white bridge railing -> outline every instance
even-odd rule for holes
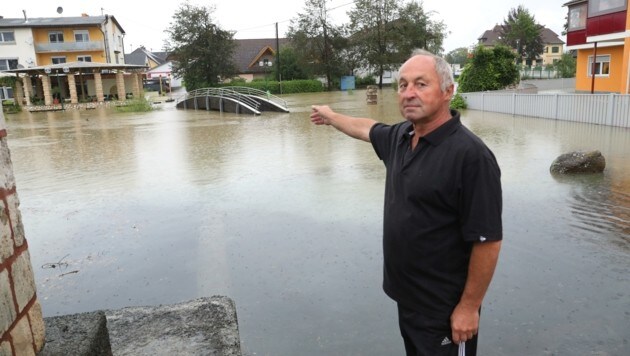
[[[630,95],[610,94],[528,94],[508,93],[476,92],[474,93],[459,93],[466,101],[468,109],[502,113],[520,116],[537,117],[542,118],[630,128]]]

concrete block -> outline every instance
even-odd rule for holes
[[[11,268],[12,278],[19,312],[23,311],[25,307],[35,296],[35,287],[34,276],[28,250],[26,250],[17,257]]]
[[[12,324],[16,317],[17,313],[15,309],[9,277],[9,273],[8,270],[3,270],[5,271],[0,272],[0,335],[4,334]]]
[[[44,318],[46,333],[46,341],[42,350],[38,356],[64,356],[68,355],[79,356],[111,356],[112,352],[108,334],[106,317],[103,311],[84,313],[53,317]]]
[[[10,151],[8,147],[6,138],[2,138],[0,141],[0,188],[7,190],[12,189],[15,185],[15,180],[13,171],[13,167],[10,154]]]
[[[113,353],[118,356],[145,356],[176,355],[180,356],[193,355],[210,355],[237,356],[241,355],[236,309],[233,301],[227,297],[215,296],[207,298],[202,298],[178,304],[152,307],[131,307],[113,311],[106,311]]]

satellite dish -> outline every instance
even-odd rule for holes
[[[59,6],[56,11],[57,11],[58,14],[62,14],[63,12],[63,8],[60,6]]]

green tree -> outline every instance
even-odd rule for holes
[[[482,46],[477,46],[473,52],[472,57],[465,66],[458,80],[459,85],[458,90],[461,92],[471,92],[502,89],[509,85],[517,83],[519,73],[515,61],[516,57],[512,50],[504,46],[497,46],[493,48],[486,48]]]
[[[396,41],[396,47],[403,56],[400,61],[401,63],[405,61],[414,49],[422,48],[437,55],[441,55],[443,51],[442,45],[446,35],[446,25],[441,21],[437,21],[433,20],[429,17],[430,13],[425,12],[422,3],[410,2],[399,8],[399,14],[394,26],[399,30],[399,37]]]
[[[562,54],[561,58],[555,65],[556,69],[559,73],[560,77],[565,78],[571,78],[575,77],[576,73],[576,60],[573,55],[569,52]]]
[[[402,55],[394,45],[400,34],[396,31],[391,31],[393,21],[397,19],[399,12],[401,0],[383,0],[379,1],[367,0],[355,0],[355,8],[348,12],[350,20],[350,30],[353,34],[352,39],[353,46],[357,49],[363,59],[362,65],[367,69],[375,74],[379,77],[378,84],[382,89],[383,75],[386,70],[392,70],[401,63],[400,59]],[[411,53],[406,53],[403,55],[408,55]]]
[[[309,68],[310,74],[319,75],[325,75],[329,89],[332,88],[333,80],[338,77],[343,69],[341,52],[345,45],[346,41],[342,33],[341,28],[331,24],[327,11],[325,0],[305,0],[304,13],[298,13],[297,17],[291,20],[287,35],[291,42],[298,61],[304,68]]]
[[[191,90],[216,85],[226,78],[230,78],[237,72],[232,59],[235,51],[235,43],[231,32],[223,30],[213,22],[211,17],[214,7],[195,6],[185,1],[173,16],[173,21],[165,32],[169,35],[165,43],[165,50],[171,53],[178,63],[173,70],[175,76],[181,76],[186,84],[187,90]]]
[[[468,60],[469,53],[468,52],[468,48],[464,47],[460,47],[453,50],[446,54],[445,59],[448,63],[453,64],[457,64],[464,65]]]
[[[309,75],[305,70],[303,66],[300,65],[296,52],[293,48],[289,46],[290,47],[283,47],[280,51],[280,56],[282,59],[281,66],[280,64],[281,78],[284,80],[290,80],[309,79]],[[274,77],[277,77],[276,73],[274,73]],[[274,67],[276,71],[278,67]]]
[[[523,59],[532,60],[536,59],[543,52],[544,44],[541,35],[541,31],[543,26],[537,23],[533,15],[520,4],[516,9],[512,8],[509,12],[507,18],[501,26],[500,43],[516,50],[518,57],[520,63]]]

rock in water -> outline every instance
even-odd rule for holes
[[[601,173],[605,168],[605,159],[599,150],[585,152],[577,151],[563,154],[555,159],[550,168],[551,173],[566,174],[593,173]]]

